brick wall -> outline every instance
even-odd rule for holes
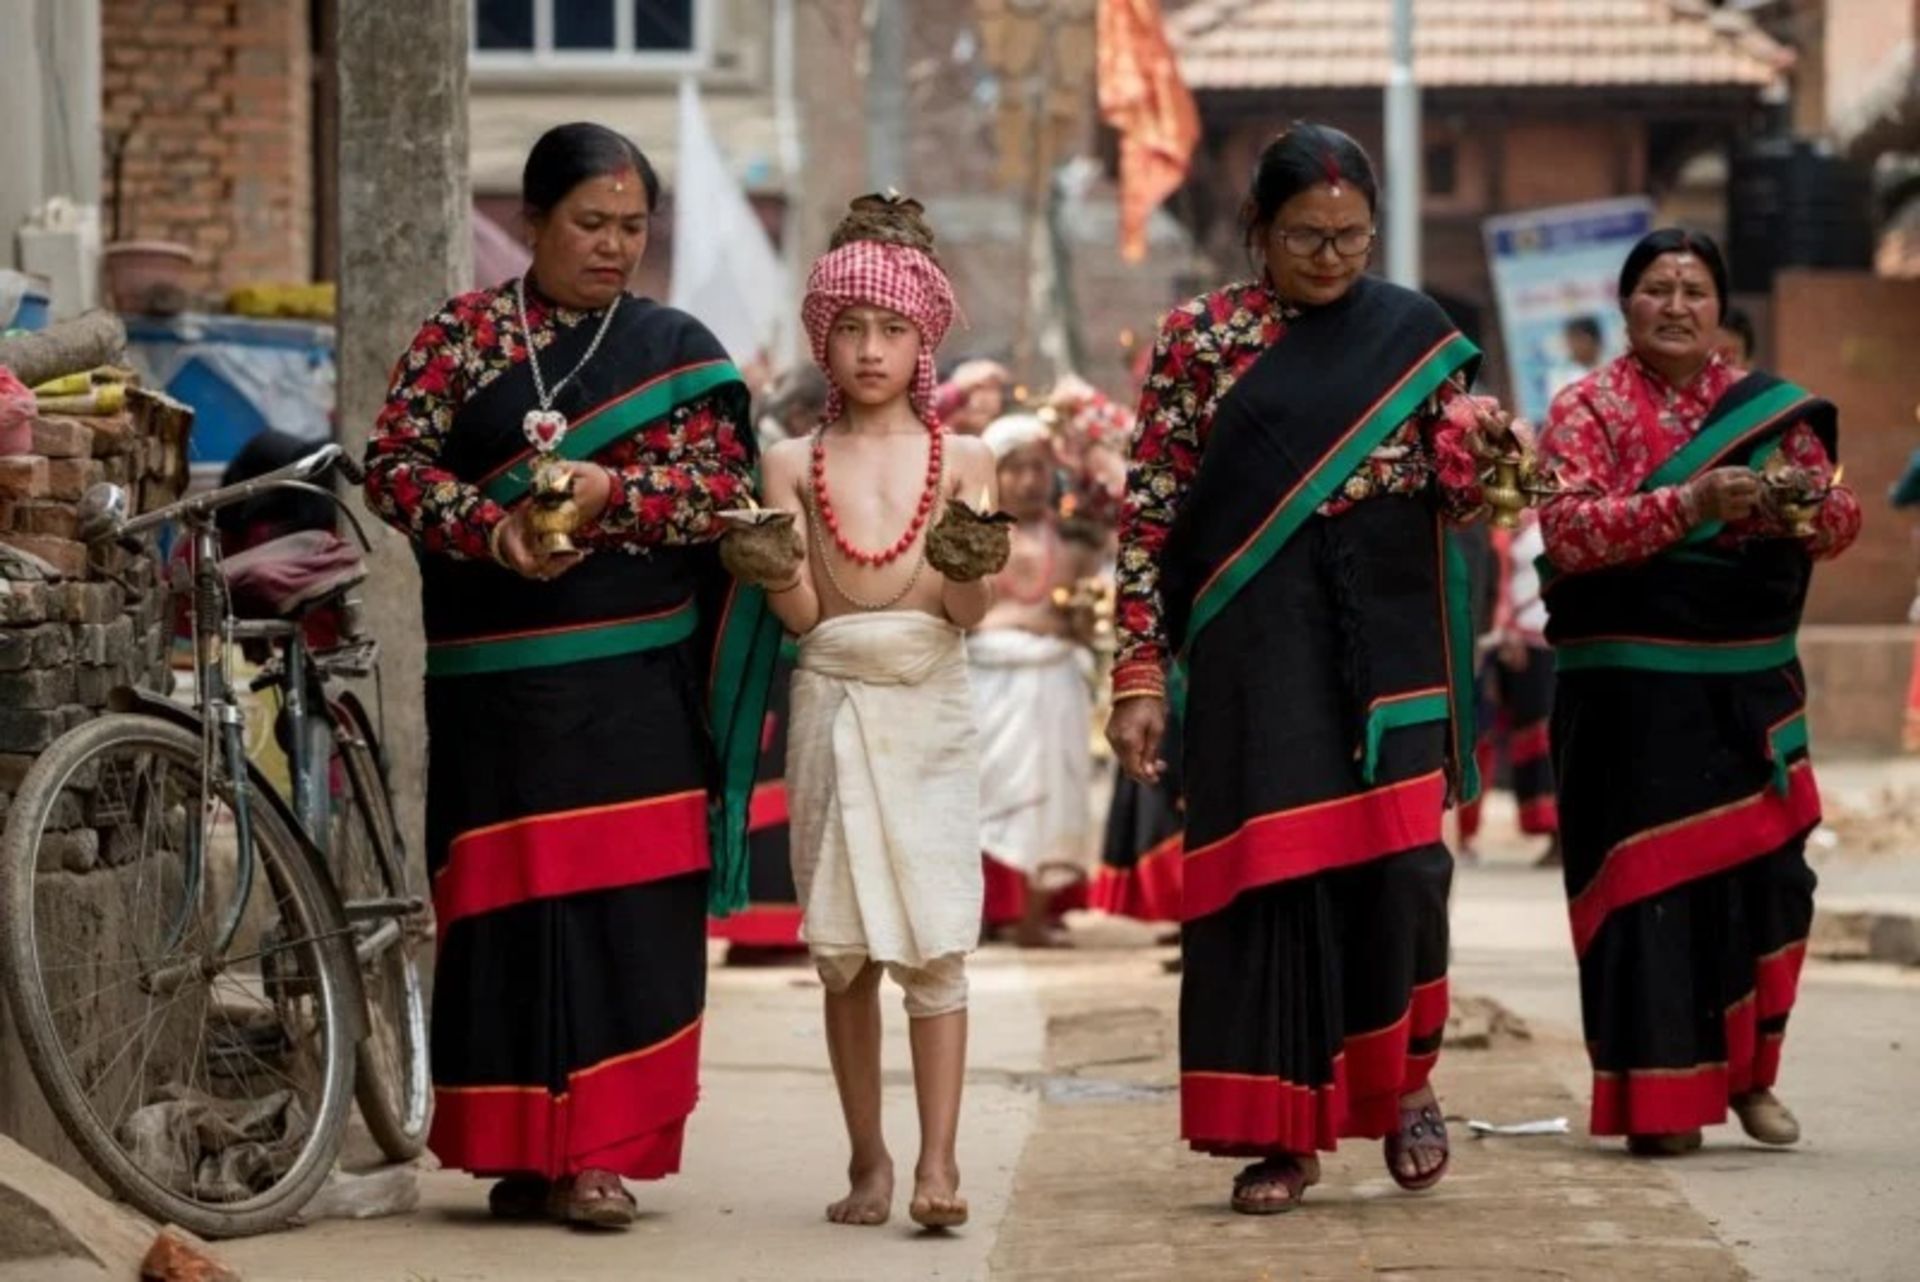
[[[1841,448],[1848,483],[1859,494],[1866,518],[1861,539],[1848,554],[1816,573],[1807,616],[1810,622],[1842,624],[1891,624],[1903,620],[1915,590],[1914,516],[1893,510],[1887,499],[1889,488],[1920,441],[1915,415],[1920,389],[1911,354],[1920,349],[1920,281],[1880,279],[1864,273],[1792,270],[1777,277],[1772,311],[1774,351],[1779,373],[1833,401],[1840,410]]]
[[[129,484],[155,504],[170,500],[175,490],[156,481],[161,472],[184,478],[184,451],[167,466],[165,450],[137,415],[124,413],[104,418],[45,418],[35,425],[32,454],[0,457],[0,822],[4,822],[14,793],[40,753],[60,734],[94,717],[120,685],[163,691],[169,682],[166,598],[157,559],[111,547],[89,554],[73,537],[77,523],[74,503],[86,485],[103,478]],[[0,1002],[0,1135],[10,1136],[77,1177],[94,1180],[47,1107],[10,1024],[10,1014]],[[40,855],[77,876],[55,922],[97,926],[128,891],[113,887],[98,832],[77,811],[56,809]],[[103,1027],[117,1018],[101,1006]]]
[[[123,240],[172,240],[193,248],[201,258],[197,286],[221,290],[254,279],[305,280],[313,274],[313,166],[309,0],[103,0],[103,125],[110,139],[126,136],[119,192],[109,159],[103,198],[109,211],[120,198]]]

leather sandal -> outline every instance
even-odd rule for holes
[[[1245,1215],[1262,1216],[1286,1213],[1298,1207],[1310,1182],[1297,1159],[1288,1154],[1263,1160],[1247,1167],[1235,1177],[1230,1205],[1233,1211]],[[1284,1187],[1288,1196],[1284,1199],[1259,1194],[1261,1190],[1270,1190]]]
[[[568,1224],[589,1228],[626,1229],[637,1219],[637,1204],[616,1175],[608,1171],[590,1170],[553,1183],[548,1206],[554,1218]]]
[[[1433,1188],[1446,1173],[1450,1165],[1450,1147],[1444,1119],[1436,1100],[1414,1106],[1402,1105],[1399,1110],[1399,1131],[1384,1138],[1384,1147],[1387,1168],[1391,1177],[1404,1191],[1417,1192]],[[1439,1153],[1440,1162],[1423,1175],[1411,1175],[1403,1168],[1409,1155],[1424,1153]]]
[[[1785,1146],[1797,1143],[1801,1134],[1797,1118],[1771,1091],[1762,1089],[1732,1099],[1732,1107],[1746,1134],[1757,1142],[1770,1145]]]

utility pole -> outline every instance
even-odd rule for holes
[[[867,0],[866,24],[868,41],[867,94],[867,152],[869,189],[878,191],[906,186],[906,131],[908,108],[906,73],[907,30],[904,9],[907,0]]]
[[[398,5],[389,0],[338,0],[340,311],[338,426],[339,442],[358,456],[383,401],[389,372],[424,318],[446,299],[471,287],[470,184],[468,174],[468,4]],[[410,544],[376,520],[368,522],[377,537],[362,593],[371,631],[381,639],[381,669],[387,701],[384,745],[390,757],[399,819],[417,860],[423,850],[425,728],[420,694],[425,679],[418,571]]]
[[[1421,205],[1423,196],[1421,118],[1419,91],[1413,68],[1414,21],[1412,0],[1392,0],[1391,60],[1385,91],[1384,111],[1385,121],[1388,275],[1394,283],[1417,289],[1421,279]]]

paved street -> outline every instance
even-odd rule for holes
[[[1532,1037],[1447,1054],[1438,1080],[1452,1114],[1509,1121],[1568,1115],[1575,1136],[1471,1141],[1457,1128],[1456,1170],[1436,1194],[1410,1199],[1391,1188],[1374,1144],[1343,1148],[1301,1213],[1264,1221],[1232,1216],[1223,1205],[1233,1165],[1188,1155],[1175,1142],[1173,1015],[1177,981],[1163,973],[1150,933],[1125,923],[1080,922],[1078,950],[1036,955],[991,950],[976,966],[974,1062],[961,1148],[974,1225],[948,1238],[919,1237],[902,1218],[878,1231],[828,1227],[818,1216],[836,1189],[844,1153],[817,1020],[818,993],[804,970],[715,971],[703,1096],[682,1178],[640,1192],[646,1218],[624,1238],[492,1225],[482,1216],[482,1185],[452,1174],[426,1176],[421,1211],[406,1219],[319,1225],[298,1233],[223,1248],[249,1279],[403,1279],[421,1282],[656,1277],[814,1282],[920,1279],[1107,1280],[1365,1278],[1903,1279],[1920,1249],[1915,1114],[1896,1087],[1913,1082],[1920,1053],[1920,973],[1859,964],[1813,963],[1789,1047],[1783,1093],[1801,1115],[1809,1140],[1791,1153],[1764,1152],[1723,1131],[1698,1158],[1650,1167],[1583,1138],[1585,1077],[1564,919],[1555,875],[1526,868],[1524,850],[1494,841],[1486,865],[1462,871],[1455,899],[1458,991],[1494,997],[1528,1022]],[[890,1008],[890,1123],[904,1170],[913,1134],[902,1015]]]

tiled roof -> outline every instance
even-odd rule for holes
[[[1452,88],[1602,86],[1772,86],[1792,62],[1793,53],[1760,30],[1746,13],[1711,8],[1702,0],[1416,0],[1415,76],[1423,86]],[[1250,89],[1361,89],[1381,87],[1387,78],[1391,0],[1192,0],[1168,17],[1186,81],[1196,91]]]

